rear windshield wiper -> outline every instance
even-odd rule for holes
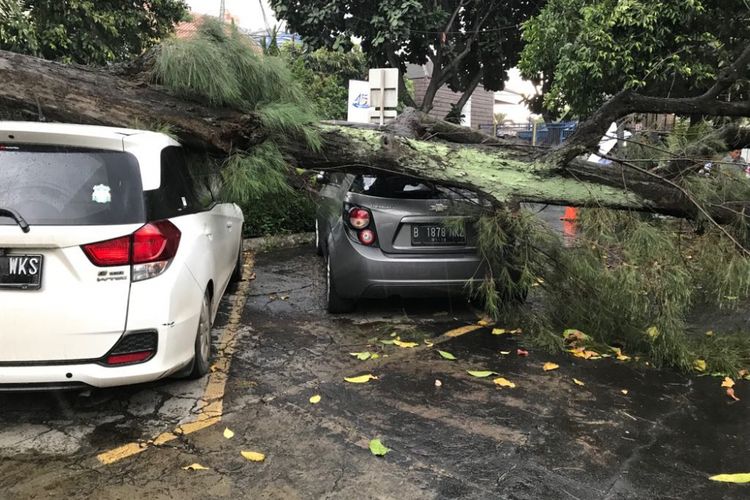
[[[15,220],[15,221],[20,227],[24,233],[28,233],[30,231],[30,227],[24,218],[16,211],[12,209],[0,208],[0,216],[10,217]]]

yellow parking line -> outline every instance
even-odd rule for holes
[[[101,453],[97,456],[97,460],[105,466],[140,453],[153,446],[159,446],[176,439],[182,435],[187,435],[214,425],[220,421],[223,414],[223,399],[232,358],[235,351],[242,310],[245,306],[253,263],[250,257],[243,272],[243,280],[239,285],[229,315],[229,319],[220,339],[217,358],[211,368],[203,394],[200,400],[203,404],[196,414],[194,419],[179,425],[174,431],[162,433],[152,440],[146,441],[132,442]]]

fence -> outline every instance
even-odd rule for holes
[[[573,132],[577,126],[577,122],[571,121],[553,123],[499,125],[480,125],[479,128],[492,134],[493,129],[497,138],[518,139],[534,144],[551,146],[558,145],[566,140]]]

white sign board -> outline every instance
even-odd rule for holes
[[[369,81],[349,80],[348,106],[347,121],[357,123],[370,123],[370,116],[371,112],[370,101],[370,85]]]
[[[396,108],[398,104],[398,85],[399,73],[398,69],[390,68],[376,68],[369,70],[370,99],[371,113],[371,121],[382,125],[388,121],[396,118]]]

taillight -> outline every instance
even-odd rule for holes
[[[83,251],[94,265],[101,267],[129,265],[130,260],[131,236],[126,236],[114,239],[82,246]]]
[[[361,243],[365,245],[372,245],[375,241],[375,234],[372,230],[368,229],[358,231],[358,238]]]
[[[351,226],[355,229],[363,229],[367,227],[370,223],[370,214],[368,210],[358,207],[354,207],[349,210],[349,222]]]
[[[146,224],[131,235],[121,237],[106,241],[83,245],[82,249],[92,263],[100,267],[106,267],[128,265],[132,265],[131,281],[139,281],[157,276],[166,270],[172,259],[176,254],[181,236],[179,229],[174,224],[167,220],[163,220]]]
[[[168,260],[175,256],[180,240],[181,234],[178,228],[168,220],[163,220],[147,224],[136,231],[133,235],[133,264],[138,264]]]

